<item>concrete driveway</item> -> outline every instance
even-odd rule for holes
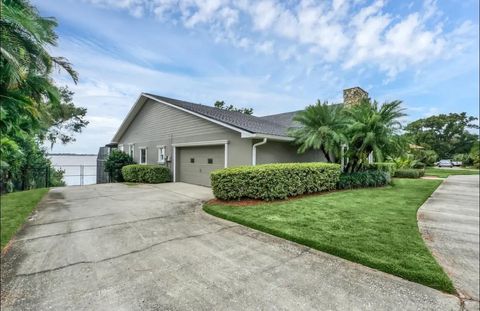
[[[39,210],[17,237],[11,248],[2,259],[2,310],[293,310],[460,310],[460,302],[456,297],[277,238],[208,215],[201,210],[201,202],[211,197],[211,189],[179,183],[172,184],[128,186],[121,184],[111,184],[53,189],[42,202]]]
[[[479,310],[480,255],[479,248],[480,223],[479,218],[479,175],[460,176],[450,176],[435,192],[419,210],[418,216],[421,232],[429,248],[452,280],[459,294],[464,299],[466,307],[472,310]]]

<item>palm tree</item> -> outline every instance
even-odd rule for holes
[[[294,116],[293,120],[299,124],[299,127],[291,128],[289,134],[295,138],[295,142],[298,146],[298,152],[301,153],[311,149],[320,150],[324,153],[328,162],[333,162],[338,157],[342,143],[346,143],[346,139],[343,133],[347,125],[342,106],[338,105],[330,105],[326,102],[322,103],[318,100],[315,105],[310,105],[304,110],[299,112]]]
[[[51,107],[60,104],[61,94],[51,78],[51,74],[54,67],[64,69],[76,83],[78,79],[78,75],[72,68],[70,63],[63,57],[55,57],[49,54],[48,48],[57,44],[57,36],[54,30],[58,23],[52,18],[45,18],[40,16],[38,10],[26,0],[2,0],[1,5],[0,28],[0,100],[2,104],[0,108],[0,133],[2,137],[0,144],[0,152],[2,159],[0,169],[3,177],[6,167],[10,172],[14,166],[15,160],[22,156],[22,148],[21,143],[29,139],[34,142],[52,124]],[[11,159],[7,164],[6,159]]]
[[[401,126],[399,119],[405,115],[401,107],[401,101],[388,102],[380,106],[376,101],[371,102],[370,99],[363,99],[360,103],[345,110],[345,114],[350,121],[346,131],[346,135],[349,139],[349,149],[348,153],[349,161],[347,168],[348,171],[356,171],[362,169],[368,161],[367,159],[370,153],[372,153],[376,161],[382,162],[385,155],[385,151],[391,149],[398,141],[396,138],[396,132]]]

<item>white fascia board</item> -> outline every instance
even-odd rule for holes
[[[282,141],[294,141],[294,138],[286,136],[282,136],[265,134],[254,133],[252,134],[241,135],[241,138],[252,138],[261,139],[266,138],[271,140]]]
[[[249,132],[241,129],[222,122],[208,117],[198,113],[177,106],[161,100],[151,96],[144,94],[142,94],[142,96],[174,108],[188,113],[196,116],[214,123],[230,129],[238,132],[242,134],[252,134]]]
[[[218,145],[224,145],[229,143],[229,141],[227,140],[215,140],[213,141],[200,141],[196,142],[180,143],[172,144],[173,147],[182,147],[199,146]]]

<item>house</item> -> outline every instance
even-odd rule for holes
[[[128,114],[108,146],[129,153],[137,163],[165,165],[171,169],[174,181],[179,181],[206,186],[210,185],[209,173],[214,170],[226,167],[272,163],[326,161],[322,151],[310,151],[300,155],[287,132],[292,125],[292,118],[298,111],[289,112],[261,117],[253,116],[199,104],[169,98],[146,93],[142,93]],[[344,90],[344,98],[351,102],[353,97],[359,98],[369,95],[359,87]]]

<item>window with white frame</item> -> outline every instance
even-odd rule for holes
[[[161,164],[165,163],[166,159],[166,147],[164,146],[158,146],[158,163],[162,163]]]
[[[119,151],[124,152],[124,146],[125,145],[122,144],[118,145],[118,147]]]
[[[147,164],[147,148],[145,147],[140,147],[139,149],[140,153],[140,157],[139,162],[141,164]]]
[[[129,147],[129,153],[128,153],[132,158],[133,160],[134,156],[134,144],[130,144]]]

